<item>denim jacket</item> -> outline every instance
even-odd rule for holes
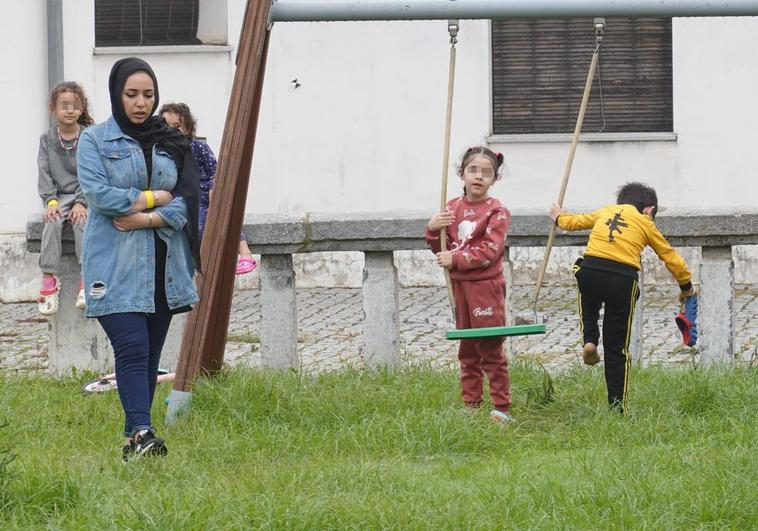
[[[89,214],[83,243],[82,264],[86,303],[85,316],[94,317],[115,313],[135,312],[154,313],[155,267],[155,234],[167,244],[165,279],[167,303],[172,310],[195,303],[199,299],[193,277],[194,273],[192,254],[183,228],[187,220],[187,207],[183,198],[176,197],[169,203],[151,210],[166,222],[166,226],[155,229],[143,229],[121,232],[112,224],[113,218],[132,213],[132,206],[142,191],[148,188],[147,170],[143,153],[138,142],[125,135],[113,117],[85,130],[80,137],[77,160],[80,185],[89,205]],[[170,156],[158,147],[154,147],[152,155],[152,175],[150,189],[172,191],[177,181],[177,168]]]

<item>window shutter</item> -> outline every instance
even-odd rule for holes
[[[95,0],[95,24],[96,46],[140,46],[201,44],[196,37],[198,18],[198,0]]]
[[[503,20],[492,21],[493,99],[493,122],[495,134],[557,133],[573,133],[595,42],[593,23],[591,18],[567,18],[569,19]],[[599,69],[596,74],[583,128],[583,132],[668,132],[673,131],[671,19],[647,18],[608,18],[606,22],[606,32],[602,42]],[[601,112],[601,83],[604,114]]]

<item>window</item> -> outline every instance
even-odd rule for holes
[[[95,47],[218,44],[226,44],[226,2],[217,0],[95,0]]]
[[[573,133],[595,42],[592,18],[569,18],[565,19],[507,20],[492,22],[493,97],[493,134]],[[645,18],[607,18],[599,63],[583,127],[583,132],[673,132],[671,19]]]

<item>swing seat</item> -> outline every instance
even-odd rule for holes
[[[542,334],[546,333],[546,325],[544,324],[535,324],[508,326],[450,330],[446,332],[446,338],[450,340],[471,339],[494,337],[503,337]]]

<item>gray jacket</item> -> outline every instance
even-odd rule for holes
[[[41,135],[38,156],[38,192],[45,207],[49,200],[58,198],[59,194],[75,194],[75,201],[87,207],[87,203],[79,184],[76,159],[77,149],[65,150],[58,143],[56,126],[53,126],[49,131]],[[80,136],[84,129],[81,125]]]

